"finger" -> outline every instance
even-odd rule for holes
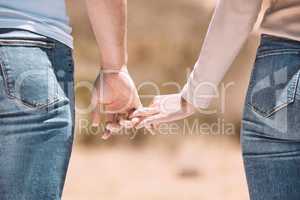
[[[136,128],[139,129],[143,127],[145,127],[151,124],[158,124],[171,121],[171,119],[167,116],[160,114],[155,115],[150,117],[145,118],[140,124],[138,124]]]
[[[94,109],[93,109],[91,114],[92,118],[92,125],[93,127],[97,127],[99,124],[101,119],[100,114],[100,104],[97,104]]]
[[[116,131],[116,127],[113,127],[115,126],[111,124],[117,124],[116,118],[117,116],[117,114],[106,114],[106,124],[104,133],[102,137],[102,139],[106,140],[110,137],[111,137],[114,132],[111,131]]]
[[[106,127],[112,134],[115,133],[119,132],[121,129],[122,128],[120,124],[119,125],[120,114],[108,114],[107,117]]]
[[[116,123],[107,123],[106,126],[107,131],[108,130],[113,134],[114,133],[118,133],[122,128],[122,126],[120,124]]]
[[[132,118],[131,120],[133,124],[134,129],[138,124],[144,120],[144,117],[134,117],[136,118]]]
[[[152,124],[148,124],[144,126],[146,127],[145,128],[149,131],[151,135],[156,135],[155,129],[153,128]]]
[[[109,139],[112,135],[110,131],[108,130],[106,130],[102,136],[101,138],[104,140],[105,140]]]
[[[119,123],[120,123],[121,126],[127,129],[133,128],[134,126],[134,121],[131,120],[121,119]]]
[[[125,116],[127,115],[123,116],[122,116],[119,122],[119,123],[122,127],[127,129],[134,128],[142,121],[143,121],[144,117],[135,117],[131,119],[127,119],[129,118]]]
[[[120,120],[121,125],[126,128],[135,128],[135,126],[141,122],[144,118],[142,117],[136,117],[130,118],[131,115],[137,110],[143,107],[142,104],[139,108],[135,108],[134,110],[134,108],[130,110],[129,111],[126,116],[123,116],[123,117],[125,120],[126,121]]]
[[[106,114],[106,119],[104,120],[106,120],[104,133],[103,134],[101,138],[104,140],[106,140],[110,138],[112,134],[110,130],[107,129],[107,125],[110,123],[112,123],[114,117],[113,114]]]
[[[151,124],[153,130],[158,130],[159,128],[159,124],[155,123],[157,124]]]
[[[159,108],[155,107],[143,107],[139,109],[138,109],[132,113],[129,117],[130,118],[141,117],[145,117],[150,116],[156,114],[160,113],[159,112]]]

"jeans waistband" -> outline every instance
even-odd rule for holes
[[[276,36],[264,34],[262,34],[260,43],[257,54],[259,55],[270,51],[278,51],[278,53],[282,52],[285,53],[285,51],[299,51],[300,54],[300,41],[290,39]]]
[[[50,38],[46,36],[41,35],[37,33],[26,30],[21,29],[9,28],[0,28],[0,39],[17,39],[28,40],[43,41],[50,42],[54,44],[57,47],[68,49],[71,49],[68,46],[52,38]]]

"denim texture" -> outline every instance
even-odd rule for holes
[[[300,42],[263,34],[260,46],[259,46],[255,63],[252,73],[246,99],[242,127],[241,141],[242,145],[244,163],[249,190],[251,200],[300,200],[300,122],[300,87],[299,83],[300,71]]]
[[[50,38],[34,36],[23,38],[2,38],[1,34],[10,30],[0,29],[0,198],[2,200],[57,200],[61,199],[62,191],[64,184],[73,142],[74,122],[73,67],[72,50],[65,45]]]

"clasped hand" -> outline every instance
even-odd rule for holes
[[[126,68],[125,68],[117,72],[108,72],[99,74],[95,82],[92,97],[92,103],[94,107],[92,114],[92,120],[93,126],[98,126],[100,119],[100,112],[102,106],[106,121],[106,126],[105,131],[102,137],[103,139],[107,139],[113,134],[118,132],[123,128],[135,128],[139,129],[144,127],[151,132],[161,124],[185,118],[193,114],[195,110],[193,106],[182,98],[180,93],[174,94],[155,96],[151,104],[147,107],[143,107],[138,96],[137,90]]]

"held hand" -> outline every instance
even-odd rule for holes
[[[191,115],[195,112],[195,108],[181,97],[181,94],[177,93],[179,94],[175,94],[156,96],[150,106],[137,109],[129,118],[137,118],[137,117],[141,118],[141,122],[135,127],[137,128],[146,127],[150,132],[152,128],[159,125],[160,123],[164,123],[179,120],[187,117]]]
[[[92,112],[92,120],[93,126],[98,126],[100,119],[100,110],[105,112],[106,124],[106,130],[102,138],[105,139],[109,138],[113,132],[117,132],[122,127],[119,125],[119,120],[123,117],[125,117],[132,113],[136,109],[142,106],[134,83],[125,66],[119,72],[106,70],[99,74],[94,84],[94,88],[92,96],[92,102],[94,109]]]

